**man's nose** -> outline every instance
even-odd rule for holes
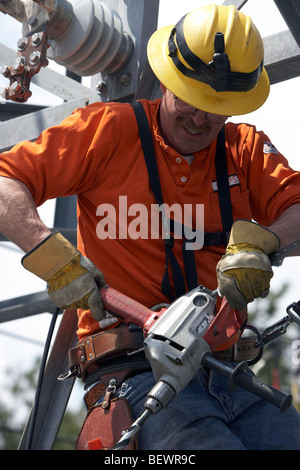
[[[197,111],[196,109],[192,115],[192,118],[194,122],[195,125],[199,126],[203,124],[203,123],[207,121],[206,116],[206,112],[198,109]]]

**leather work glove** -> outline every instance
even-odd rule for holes
[[[258,224],[247,220],[237,220],[233,224],[225,254],[218,263],[217,268],[218,287],[221,297],[225,296],[231,306],[236,309],[242,310],[246,307],[248,303],[259,297],[265,298],[269,294],[270,283],[273,273],[268,255],[279,248],[280,243],[278,238],[274,233]]]
[[[36,247],[22,258],[23,267],[47,282],[48,294],[51,299],[57,307],[65,309],[70,308],[77,308],[90,309],[93,318],[98,321],[102,320],[105,316],[105,314],[99,289],[105,285],[105,280],[103,275],[90,260],[82,255],[79,250],[59,233],[55,232],[45,239]]]

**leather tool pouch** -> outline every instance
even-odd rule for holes
[[[133,420],[128,401],[125,397],[114,397],[115,391],[131,374],[131,369],[127,369],[122,371],[118,371],[101,376],[101,382],[93,387],[86,398],[86,404],[88,408],[88,412],[78,437],[75,448],[77,450],[108,450],[112,449],[122,436],[122,432],[127,430],[132,425]],[[138,450],[138,443],[137,438],[133,438],[125,450]],[[97,402],[101,399],[101,403]]]
[[[133,422],[133,420],[127,400],[123,397],[110,399],[109,404],[105,401],[101,404],[93,406],[88,412],[77,440],[75,450],[111,450],[121,437],[121,433],[129,428]],[[137,438],[133,438],[125,450],[137,450],[138,446],[137,442]]]

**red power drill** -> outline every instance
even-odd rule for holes
[[[247,319],[247,311],[237,311],[231,308],[226,299],[222,300],[221,308],[216,312],[217,291],[211,291],[203,286],[199,286],[173,302],[169,307],[154,311],[131,299],[111,288],[105,287],[100,290],[105,310],[121,318],[128,324],[133,323],[142,327],[145,335],[144,346],[146,357],[150,364],[157,383],[149,393],[144,406],[145,411],[124,434],[114,449],[124,449],[128,444],[131,438],[136,435],[147,418],[152,414],[156,414],[162,409],[166,408],[170,402],[191,380],[201,367],[208,367],[226,376],[229,380],[229,390],[233,391],[236,387],[241,386],[285,411],[292,404],[292,397],[281,392],[264,383],[248,371],[248,362],[241,362],[236,367],[212,357],[213,352],[226,349],[236,342]]]
[[[196,299],[205,303],[210,296],[211,300],[210,306],[214,309],[217,299],[217,291],[211,291],[203,286],[200,286],[181,297],[169,306],[165,307],[150,309],[112,288],[107,286],[100,290],[101,295],[105,310],[113,315],[121,318],[128,324],[133,323],[143,328],[143,331],[146,337],[158,319],[168,311],[168,319],[173,311],[172,316],[175,320],[179,310],[186,309],[191,307],[191,298],[194,303],[194,298],[196,293]],[[218,313],[212,312],[211,320],[203,336],[205,340],[211,348],[211,352],[215,351],[226,350],[236,343],[239,337],[241,330],[247,319],[247,313],[246,309],[242,311],[233,309],[225,298],[223,298]],[[205,295],[205,302],[203,297],[201,294]]]

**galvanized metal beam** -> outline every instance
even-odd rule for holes
[[[300,76],[300,48],[289,30],[287,30],[264,38],[265,59],[264,63],[270,79],[271,84],[273,84]]]
[[[12,2],[9,0],[7,1],[0,1],[0,11],[6,14],[8,14],[15,19],[20,22],[23,22],[26,18],[25,4],[20,0],[15,0]]]
[[[57,124],[61,122],[64,118],[68,116],[77,108],[86,106],[88,103],[88,97],[80,97],[78,98],[43,110],[27,115],[25,119],[23,116],[1,123],[0,130],[0,151],[8,150],[9,149],[16,144],[24,140],[35,140],[44,129]]]
[[[157,78],[154,74],[149,64],[148,60],[147,60],[138,85],[134,96],[134,100],[143,99],[147,97],[152,100],[161,96],[160,84]]]
[[[0,323],[4,323],[10,321],[16,320],[43,313],[54,313],[56,307],[50,299],[46,291],[40,292],[6,300],[0,302]]]
[[[73,239],[72,244],[74,240],[74,233],[75,235],[75,245],[76,243],[76,238],[77,216],[77,197],[75,194],[74,196],[64,197],[60,197],[56,199],[56,202],[54,218],[54,227],[60,227],[64,231],[65,228],[68,228],[68,234],[65,232],[68,236],[66,238],[71,235]]]
[[[24,107],[24,104],[10,102],[6,101],[7,102],[1,102],[0,100],[0,121],[7,121],[7,120],[26,115],[46,108],[48,106],[44,106],[28,104],[27,103]]]
[[[299,28],[300,22],[300,0],[273,0],[279,10],[283,18],[287,24],[294,38],[299,46],[300,48],[300,26]]]

